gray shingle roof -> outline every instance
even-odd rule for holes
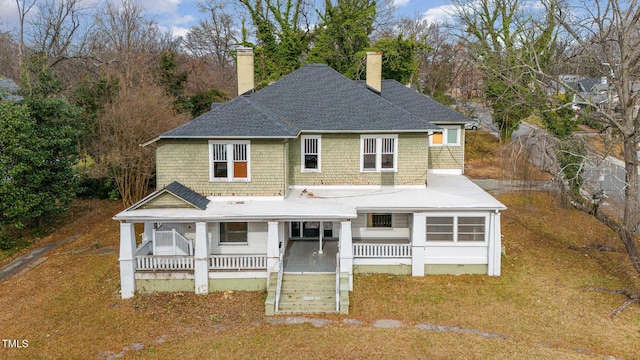
[[[210,201],[206,197],[175,181],[163,188],[155,191],[131,206],[126,211],[137,209],[162,194],[168,192],[191,205],[201,210],[205,210]]]
[[[347,78],[326,65],[306,65],[276,82],[258,91],[239,96],[182,126],[162,134],[159,138],[250,138],[271,137],[290,138],[297,137],[300,132],[421,132],[440,129],[430,121],[447,122],[465,122],[469,119],[412,90],[407,88],[396,82],[383,81],[382,96],[368,89],[360,83]]]
[[[221,105],[210,111],[177,128],[162,134],[160,138],[178,138],[247,137],[255,138],[260,137],[296,137],[299,129],[268,108],[253,100],[250,94],[237,97],[226,103]]]
[[[0,100],[6,100],[16,102],[20,102],[25,99],[21,96],[16,94],[20,87],[10,78],[0,78],[0,96],[2,96]]]
[[[206,197],[175,181],[165,187],[166,190],[170,192],[176,196],[202,210],[205,210],[209,202],[209,201]]]
[[[404,85],[395,80],[383,80],[382,87],[381,96],[386,99],[405,110],[415,115],[434,123],[466,123],[472,121],[470,118],[459,113]]]

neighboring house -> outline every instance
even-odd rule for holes
[[[350,80],[325,65],[307,65],[258,91],[253,90],[253,51],[241,49],[238,53],[239,96],[184,125],[163,134],[149,143],[156,145],[158,190],[114,217],[121,225],[120,257],[122,298],[130,298],[137,292],[170,291],[194,291],[200,294],[221,290],[268,290],[265,313],[346,312],[354,273],[375,272],[413,275],[470,273],[500,276],[501,247],[500,212],[506,207],[464,176],[464,124],[470,119],[392,80],[381,80],[381,53],[368,53],[366,83]],[[133,225],[145,224],[139,235]]]
[[[0,78],[0,100],[5,101],[10,101],[18,103],[23,102],[24,98],[16,93],[20,90],[19,84],[18,86],[12,79],[4,77],[6,78]]]
[[[549,95],[554,94],[564,94],[569,93],[573,94],[572,104],[572,108],[577,111],[586,108],[585,102],[587,101],[596,105],[601,109],[605,109],[611,104],[617,103],[617,95],[613,92],[608,82],[608,78],[605,76],[598,78],[584,78],[574,75],[562,75],[560,78],[561,82],[552,82],[548,92]],[[567,84],[563,86],[561,83]]]

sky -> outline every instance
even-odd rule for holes
[[[203,14],[199,13],[197,7],[198,0],[140,0],[149,15],[155,17],[159,24],[165,29],[171,30],[177,36],[184,35],[190,27],[196,25],[198,20]],[[442,21],[446,21],[447,17],[446,12],[446,0],[393,0],[399,14],[410,16],[418,15],[427,19],[431,22]],[[7,31],[16,31],[18,28],[18,13],[16,0],[0,0],[0,29]],[[103,2],[100,0],[80,0],[87,4]],[[33,0],[27,0],[28,3]]]

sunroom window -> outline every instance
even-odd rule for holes
[[[426,218],[426,240],[429,242],[443,241],[456,242],[480,242],[485,241],[486,225],[486,217],[478,216],[434,216]]]

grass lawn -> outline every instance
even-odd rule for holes
[[[0,344],[0,358],[49,359],[103,359],[111,355],[123,354],[126,359],[218,358],[271,359],[323,358],[338,359],[380,358],[385,359],[424,358],[461,359],[600,359],[607,356],[629,359],[640,358],[640,306],[633,304],[614,318],[610,313],[625,300],[624,296],[595,289],[617,289],[640,290],[640,281],[623,252],[602,252],[595,249],[601,244],[621,250],[621,245],[610,230],[583,213],[559,207],[550,194],[528,191],[506,194],[498,198],[510,208],[501,214],[505,251],[500,278],[482,275],[413,277],[363,274],[355,276],[349,315],[307,316],[331,320],[326,327],[316,327],[308,323],[296,325],[270,325],[264,315],[265,292],[227,292],[196,296],[192,293],[180,293],[139,295],[129,300],[120,300],[118,260],[119,225],[110,218],[119,210],[119,203],[99,202],[44,241],[55,241],[80,231],[85,235],[54,250],[43,263],[24,275],[0,282],[0,339],[28,340],[28,348],[8,349]],[[499,334],[507,338],[487,338],[473,333],[428,331],[417,328],[417,324],[432,324]],[[394,329],[376,329],[371,324],[378,319],[402,320],[404,326]],[[345,324],[344,319],[358,319],[363,325]]]

